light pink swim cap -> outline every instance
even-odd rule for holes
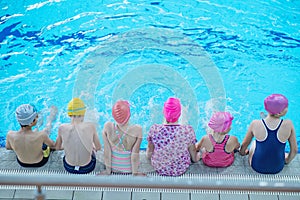
[[[280,94],[272,94],[265,98],[264,102],[265,110],[269,112],[271,115],[275,115],[281,113],[284,109],[288,107],[288,99],[284,96]]]
[[[211,118],[208,124],[208,126],[216,132],[221,133],[227,131],[231,126],[233,118],[231,114],[228,112],[216,112]]]
[[[179,99],[178,98],[174,98],[170,97],[164,104],[163,113],[165,117],[167,122],[173,123],[177,121],[179,118],[181,114],[181,104]]]
[[[122,124],[122,125],[127,123],[129,119],[131,114],[130,111],[130,106],[128,102],[129,101],[122,100],[120,100],[116,102],[112,109],[112,114],[115,120],[118,124]]]

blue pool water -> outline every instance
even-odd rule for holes
[[[34,103],[45,120],[51,105],[56,105],[60,110],[50,138],[56,139],[58,125],[69,121],[66,112],[66,105],[73,96],[80,96],[85,100],[88,106],[87,120],[97,122],[100,135],[105,120],[111,120],[111,105],[117,98],[129,99],[132,110],[131,123],[142,124],[145,138],[151,124],[162,122],[162,104],[170,96],[176,96],[182,99],[184,109],[181,122],[193,125],[198,140],[204,135],[207,121],[214,109],[231,111],[234,117],[231,134],[236,135],[241,143],[250,121],[259,117],[259,113],[263,110],[263,98],[272,93],[283,93],[289,100],[289,111],[286,117],[293,120],[296,130],[298,144],[300,140],[299,106],[300,98],[298,91],[300,87],[300,1],[292,0],[238,1],[230,2],[222,0],[142,1],[138,0],[110,1],[75,0],[21,1],[0,1],[0,49],[1,53],[0,66],[0,108],[2,115],[0,123],[0,142],[2,147],[5,143],[5,137],[8,130],[20,128],[15,120],[14,111],[19,104],[26,103]],[[146,139],[142,145],[146,148]]]

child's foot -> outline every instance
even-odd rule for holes
[[[51,106],[50,111],[50,113],[48,117],[47,118],[47,122],[45,130],[48,135],[49,135],[52,127],[52,123],[53,121],[56,117],[58,110],[56,106]]]
[[[47,118],[47,123],[52,123],[52,122],[56,117],[58,110],[56,106],[51,106],[50,110],[50,114]]]

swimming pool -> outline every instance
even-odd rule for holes
[[[125,1],[57,0],[39,1],[31,0],[14,2],[0,2],[0,49],[1,53],[0,76],[1,96],[0,109],[2,113],[0,124],[0,136],[1,146],[5,145],[5,136],[8,130],[20,128],[15,119],[14,110],[21,103],[33,103],[46,116],[51,105],[56,105],[60,111],[51,134],[52,139],[56,138],[58,125],[69,121],[66,112],[66,105],[73,96],[81,96],[89,106],[87,120],[98,122],[99,134],[105,121],[112,120],[110,112],[112,104],[118,98],[129,99],[132,109],[131,123],[142,124],[145,138],[150,124],[162,122],[162,104],[170,96],[181,97],[184,108],[182,123],[191,123],[196,131],[198,141],[205,133],[205,125],[213,109],[225,109],[233,113],[234,119],[231,133],[237,136],[241,142],[251,120],[259,117],[259,113],[263,110],[263,98],[272,93],[282,93],[289,99],[290,105],[286,118],[293,120],[296,129],[298,144],[300,140],[299,105],[300,95],[297,91],[300,85],[300,72],[298,68],[300,64],[300,1],[274,0],[244,2],[239,0],[232,3],[223,0],[191,1],[141,1],[137,0]],[[145,139],[142,147],[146,147]]]

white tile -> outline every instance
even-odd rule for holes
[[[191,200],[219,200],[219,194],[215,193],[191,193]]]
[[[132,200],[160,200],[160,193],[158,192],[132,192]]]
[[[300,195],[295,196],[297,195],[279,195],[279,200],[299,200],[300,199]]]
[[[0,198],[13,198],[14,196],[15,190],[13,189],[0,189]]]
[[[44,190],[44,191],[46,195],[46,199],[57,199],[55,200],[61,199],[68,200],[72,200],[73,195],[73,191],[71,190]]]
[[[104,191],[103,194],[103,199],[101,200],[121,200],[119,199],[126,200],[131,200],[131,192],[115,191]]]
[[[233,199],[238,200],[248,200],[248,194],[243,194],[233,193],[231,194],[220,194],[220,200],[235,200]]]
[[[101,200],[102,196],[102,191],[74,191],[74,193],[73,200]]]
[[[276,200],[278,199],[277,195],[272,195],[256,194],[249,194],[249,198],[250,196],[249,200]]]
[[[161,196],[162,196],[161,200],[189,200],[190,198],[189,199],[190,194],[188,193],[162,193]]]
[[[29,190],[25,189],[20,189],[16,190],[14,198],[26,198],[33,199],[36,193],[36,190],[28,189]]]

